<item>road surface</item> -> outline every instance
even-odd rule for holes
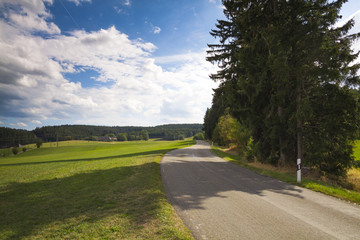
[[[191,231],[196,239],[328,239],[360,239],[360,207],[331,197],[260,175],[225,161],[209,152],[209,145],[201,140],[195,145],[191,147],[172,151],[164,156],[161,163],[161,169],[163,181],[168,198],[185,224]]]

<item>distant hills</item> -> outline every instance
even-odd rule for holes
[[[49,142],[69,140],[93,140],[104,139],[98,137],[109,136],[121,141],[146,140],[150,138],[160,138],[166,140],[176,140],[194,136],[197,133],[202,132],[203,124],[168,124],[166,125],[161,125],[153,127],[147,127],[127,126],[123,127],[115,126],[111,127],[107,126],[79,125],[46,126],[32,130],[33,131],[15,129],[4,127],[0,127],[0,147],[3,148],[14,146],[21,144],[23,145],[33,143],[39,138],[45,142]]]

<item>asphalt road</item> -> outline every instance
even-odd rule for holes
[[[172,151],[164,156],[161,163],[161,169],[163,181],[168,198],[185,224],[191,231],[196,239],[328,239],[360,239],[360,207],[331,197],[260,175],[225,161],[209,152],[209,146],[206,142],[200,141],[195,145],[191,147]]]

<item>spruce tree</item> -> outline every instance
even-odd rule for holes
[[[351,141],[355,139],[358,125],[358,105],[350,89],[359,86],[359,78],[356,74],[359,64],[352,64],[358,55],[351,51],[351,44],[359,35],[346,35],[354,23],[350,21],[341,27],[335,29],[334,25],[340,18],[339,11],[345,0],[333,1],[320,0],[316,1],[303,0],[235,1],[224,0],[224,14],[228,20],[220,20],[211,34],[220,40],[220,44],[210,45],[208,61],[218,64],[221,70],[211,76],[212,80],[221,81],[227,86],[226,91],[232,113],[240,122],[244,123],[250,128],[258,154],[259,159],[276,164],[295,163],[297,158],[304,158],[306,164],[316,166],[327,172],[343,175],[351,163]],[[335,113],[339,115],[335,121]],[[340,106],[339,102],[345,103]]]

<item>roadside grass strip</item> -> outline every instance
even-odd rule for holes
[[[160,174],[160,159],[166,152],[179,148],[186,147],[193,144],[193,140],[177,141],[151,141],[113,143],[89,142],[70,142],[60,144],[58,148],[47,144],[38,149],[34,149],[15,156],[0,158],[0,239],[192,239],[191,233],[177,216],[165,195]]]
[[[296,170],[292,173],[293,172],[282,172],[271,170],[265,168],[252,166],[245,160],[241,156],[229,154],[222,151],[219,147],[213,146],[211,149],[212,152],[218,156],[228,161],[245,168],[249,169],[262,175],[268,176],[288,183],[306,188],[315,191],[319,192],[342,199],[353,203],[360,204],[360,193],[356,191],[350,190],[340,187],[328,184],[323,182],[305,178],[303,177],[301,183],[297,183]]]

